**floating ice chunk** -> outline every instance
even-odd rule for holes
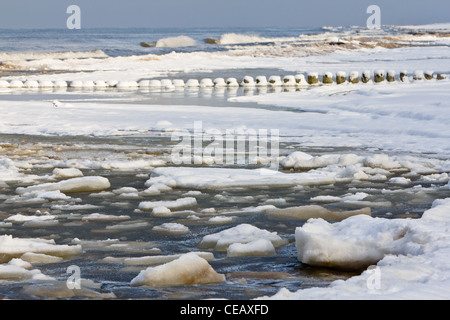
[[[327,195],[323,196],[317,196],[310,199],[311,202],[324,203],[340,202],[341,200],[341,198],[339,197]]]
[[[177,187],[200,190],[205,189],[214,189],[228,187],[259,187],[263,186],[267,187],[286,186],[308,185],[317,184],[328,184],[335,183],[338,179],[350,179],[353,177],[339,177],[339,171],[315,171],[296,173],[286,173],[265,169],[240,169],[218,168],[159,167],[153,170],[151,178],[144,184],[149,187],[160,184],[172,187]]]
[[[14,238],[9,235],[0,236],[0,261],[8,261],[12,258],[20,256],[27,252],[40,253],[61,257],[65,258],[80,254],[82,250],[81,245],[56,245],[54,240],[46,240],[37,238],[33,239],[29,238]]]
[[[233,218],[228,216],[215,216],[217,217],[213,217],[208,220],[208,223],[213,224],[220,224],[231,223],[233,220]]]
[[[306,220],[314,218],[321,218],[327,220],[342,220],[352,216],[364,214],[365,215],[371,215],[371,209],[367,208],[351,211],[331,211],[322,206],[314,205],[307,206],[291,207],[280,209],[276,208],[266,210],[266,213],[272,216],[279,217],[287,217]]]
[[[40,270],[34,269],[36,270],[33,272],[23,267],[11,264],[1,264],[0,267],[0,280],[12,280],[16,281],[20,280],[29,279],[33,277],[31,276]]]
[[[66,195],[58,190],[54,191],[50,191],[39,193],[37,193],[36,197],[40,199],[43,199],[52,201],[67,200],[71,200],[72,198]]]
[[[160,264],[164,264],[175,260],[181,257],[184,254],[174,254],[172,255],[166,255],[148,256],[128,258],[123,259],[123,263],[126,265],[133,266],[147,265],[147,266]],[[195,254],[207,261],[211,261],[215,259],[213,253],[209,252],[193,251],[192,254]]]
[[[81,221],[88,221],[86,222],[93,221],[120,221],[129,220],[130,218],[130,216],[126,215],[118,215],[120,216],[113,215],[109,215],[98,213],[93,213],[82,217]]]
[[[38,215],[29,216],[23,215],[19,213],[11,216],[5,219],[4,220],[4,221],[9,222],[20,222],[39,221],[44,221],[53,220],[57,218],[56,216],[48,214],[46,215],[42,215],[38,216]]]
[[[247,243],[234,243],[229,246],[227,250],[227,256],[230,257],[254,256],[268,256],[276,254],[275,248],[271,241],[267,239],[256,239],[258,240],[251,241]]]
[[[83,174],[79,169],[73,168],[55,168],[53,171],[53,177],[58,178],[65,179],[70,178],[81,177],[84,175]]]
[[[145,211],[150,211],[158,207],[165,207],[169,209],[177,209],[194,206],[198,204],[197,203],[196,198],[191,197],[187,197],[185,198],[181,198],[174,201],[155,201],[141,202],[139,205],[139,209]]]
[[[190,232],[189,228],[181,224],[177,223],[163,223],[162,225],[156,226],[151,229],[154,231],[159,232],[167,234],[180,235],[187,234]]]
[[[166,286],[189,285],[198,284],[219,283],[225,281],[225,276],[216,272],[206,260],[193,253],[187,253],[177,259],[166,264],[155,267],[151,267],[139,273],[131,282],[131,286],[148,286],[157,287]]]
[[[16,192],[21,195],[28,193],[35,193],[47,191],[59,191],[63,193],[70,193],[87,192],[102,191],[111,187],[110,183],[108,179],[103,177],[97,177],[94,176],[90,177],[83,177],[70,179],[54,183],[49,183],[43,184],[27,187],[20,187],[16,189]]]
[[[222,231],[217,233],[205,236],[200,243],[199,246],[205,248],[212,248],[218,251],[226,251],[231,244],[236,243],[248,243],[255,240],[261,239],[265,239],[271,241],[275,248],[286,244],[286,240],[282,239],[276,232],[270,232],[266,230],[260,229],[256,227],[249,224],[241,224],[239,225]]]
[[[377,168],[381,168],[389,170],[391,169],[400,168],[401,164],[400,163],[396,161],[391,159],[388,155],[384,154],[376,154],[378,155],[371,156],[364,159],[364,165],[368,167]]]
[[[392,184],[403,185],[407,185],[412,183],[412,181],[410,179],[402,177],[393,177],[395,178],[391,178],[388,182]]]
[[[113,193],[121,195],[120,194],[136,193],[139,191],[135,188],[131,187],[124,187],[117,189],[113,190]]]
[[[295,234],[298,260],[306,264],[317,266],[323,266],[343,269],[354,270],[365,268],[380,261],[387,254],[417,254],[421,251],[420,244],[416,243],[421,239],[413,240],[411,220],[402,219],[393,220],[378,218],[374,218],[364,215],[358,215],[334,224],[329,223],[322,219],[311,219],[304,225],[296,229]]]
[[[28,253],[24,253],[21,257],[22,260],[31,263],[57,263],[63,261],[63,258],[45,254],[40,253],[26,252]]]

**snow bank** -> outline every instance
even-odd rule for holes
[[[240,224],[240,225],[227,229],[217,233],[205,236],[199,244],[200,247],[205,248],[212,248],[218,251],[227,251],[228,247],[233,244],[236,243],[246,244],[256,240],[264,239],[270,241],[274,247],[278,247],[288,243],[275,232],[272,232],[258,228],[249,224]],[[252,246],[249,245],[247,248]]]
[[[276,299],[433,299],[447,299],[450,295],[450,266],[449,262],[450,252],[450,236],[448,232],[450,224],[450,198],[434,201],[432,208],[424,212],[422,218],[414,220],[406,219],[387,219],[356,216],[335,224],[331,224],[319,219],[312,220],[296,231],[296,243],[299,261],[316,265],[349,268],[365,268],[369,265],[377,265],[346,281],[339,280],[332,283],[329,287],[306,289],[293,292],[283,289],[271,298]]]
[[[189,285],[198,284],[219,283],[225,281],[225,276],[216,272],[206,260],[193,253],[188,253],[183,255],[179,258],[166,264],[155,267],[151,267],[139,273],[131,282],[131,286],[150,286],[155,287],[168,286]]]
[[[16,188],[16,192],[21,195],[29,193],[40,193],[50,191],[59,191],[63,193],[70,193],[89,192],[102,191],[110,188],[110,183],[108,179],[103,177],[80,177],[66,180],[54,183],[49,183],[32,186],[23,188],[23,187]]]

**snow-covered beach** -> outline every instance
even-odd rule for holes
[[[165,37],[146,53],[112,56],[98,50],[89,52],[0,52],[0,296],[7,298],[43,298],[50,297],[202,299],[449,299],[450,156],[449,25],[424,26],[390,27],[377,32],[355,27],[317,33],[274,37],[265,35],[223,33],[211,47],[194,37]],[[67,270],[74,265],[80,269],[80,282],[71,283]],[[250,149],[235,150],[240,141],[249,148],[256,138],[256,158],[251,158]],[[185,163],[174,163],[174,151],[189,153]],[[261,138],[261,132],[279,132],[275,143]],[[317,76],[319,84],[308,84],[308,76]],[[345,83],[337,84],[337,76],[345,76]],[[170,48],[171,52],[160,54],[161,48]],[[323,84],[325,74],[333,83]],[[231,153],[231,164],[223,160]]]

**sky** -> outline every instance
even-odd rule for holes
[[[415,25],[450,22],[450,0],[444,0],[330,0],[127,0],[0,0],[0,28],[17,29],[66,28],[66,22],[70,15],[66,12],[69,5],[79,5],[81,12],[81,28],[121,28],[144,27],[152,28],[167,27],[185,28],[202,27],[309,27],[334,26],[365,26],[369,15],[366,11],[370,5],[378,5],[381,10],[381,25]]]

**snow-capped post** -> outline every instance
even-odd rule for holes
[[[66,25],[69,30],[77,29],[81,29],[81,10],[79,6],[75,5],[71,5],[67,8],[66,12],[67,14],[71,14],[68,18],[66,22]]]
[[[388,82],[394,82],[395,80],[395,72],[394,70],[391,70],[387,71],[387,73],[386,78]]]
[[[331,72],[327,72],[323,74],[322,79],[323,84],[332,84],[333,82],[333,74]]]
[[[281,86],[282,84],[281,77],[279,76],[270,76],[269,79],[269,84],[272,86]]]
[[[256,86],[267,86],[267,78],[264,76],[257,76],[255,80],[256,84]]]
[[[374,79],[375,83],[379,83],[385,81],[385,71],[383,70],[376,70],[374,74]]]
[[[349,74],[348,80],[350,83],[355,84],[359,83],[359,72],[355,71],[354,71]]]
[[[428,80],[432,80],[434,77],[434,72],[432,71],[425,71],[424,74],[425,79]]]
[[[424,78],[424,72],[422,70],[418,70],[414,72],[413,80],[418,81],[422,81]]]
[[[338,71],[340,72],[337,72],[336,77],[336,82],[337,84],[341,84],[346,82],[346,73],[342,71]]]
[[[361,79],[363,83],[367,83],[371,81],[371,75],[370,71],[364,71],[362,75],[362,78]]]
[[[367,14],[371,14],[371,15],[367,20],[367,28],[372,30],[375,29],[380,29],[381,27],[381,10],[379,6],[375,5],[372,5],[367,8]]]
[[[310,74],[309,72],[307,76],[308,82],[308,84],[312,85],[314,84],[318,84],[318,73],[314,72],[310,72]]]
[[[404,70],[400,72],[400,81],[405,82],[408,80],[408,72],[405,70]]]
[[[306,85],[307,83],[306,79],[305,78],[304,74],[298,74],[296,75],[295,76],[296,84],[299,85]]]

